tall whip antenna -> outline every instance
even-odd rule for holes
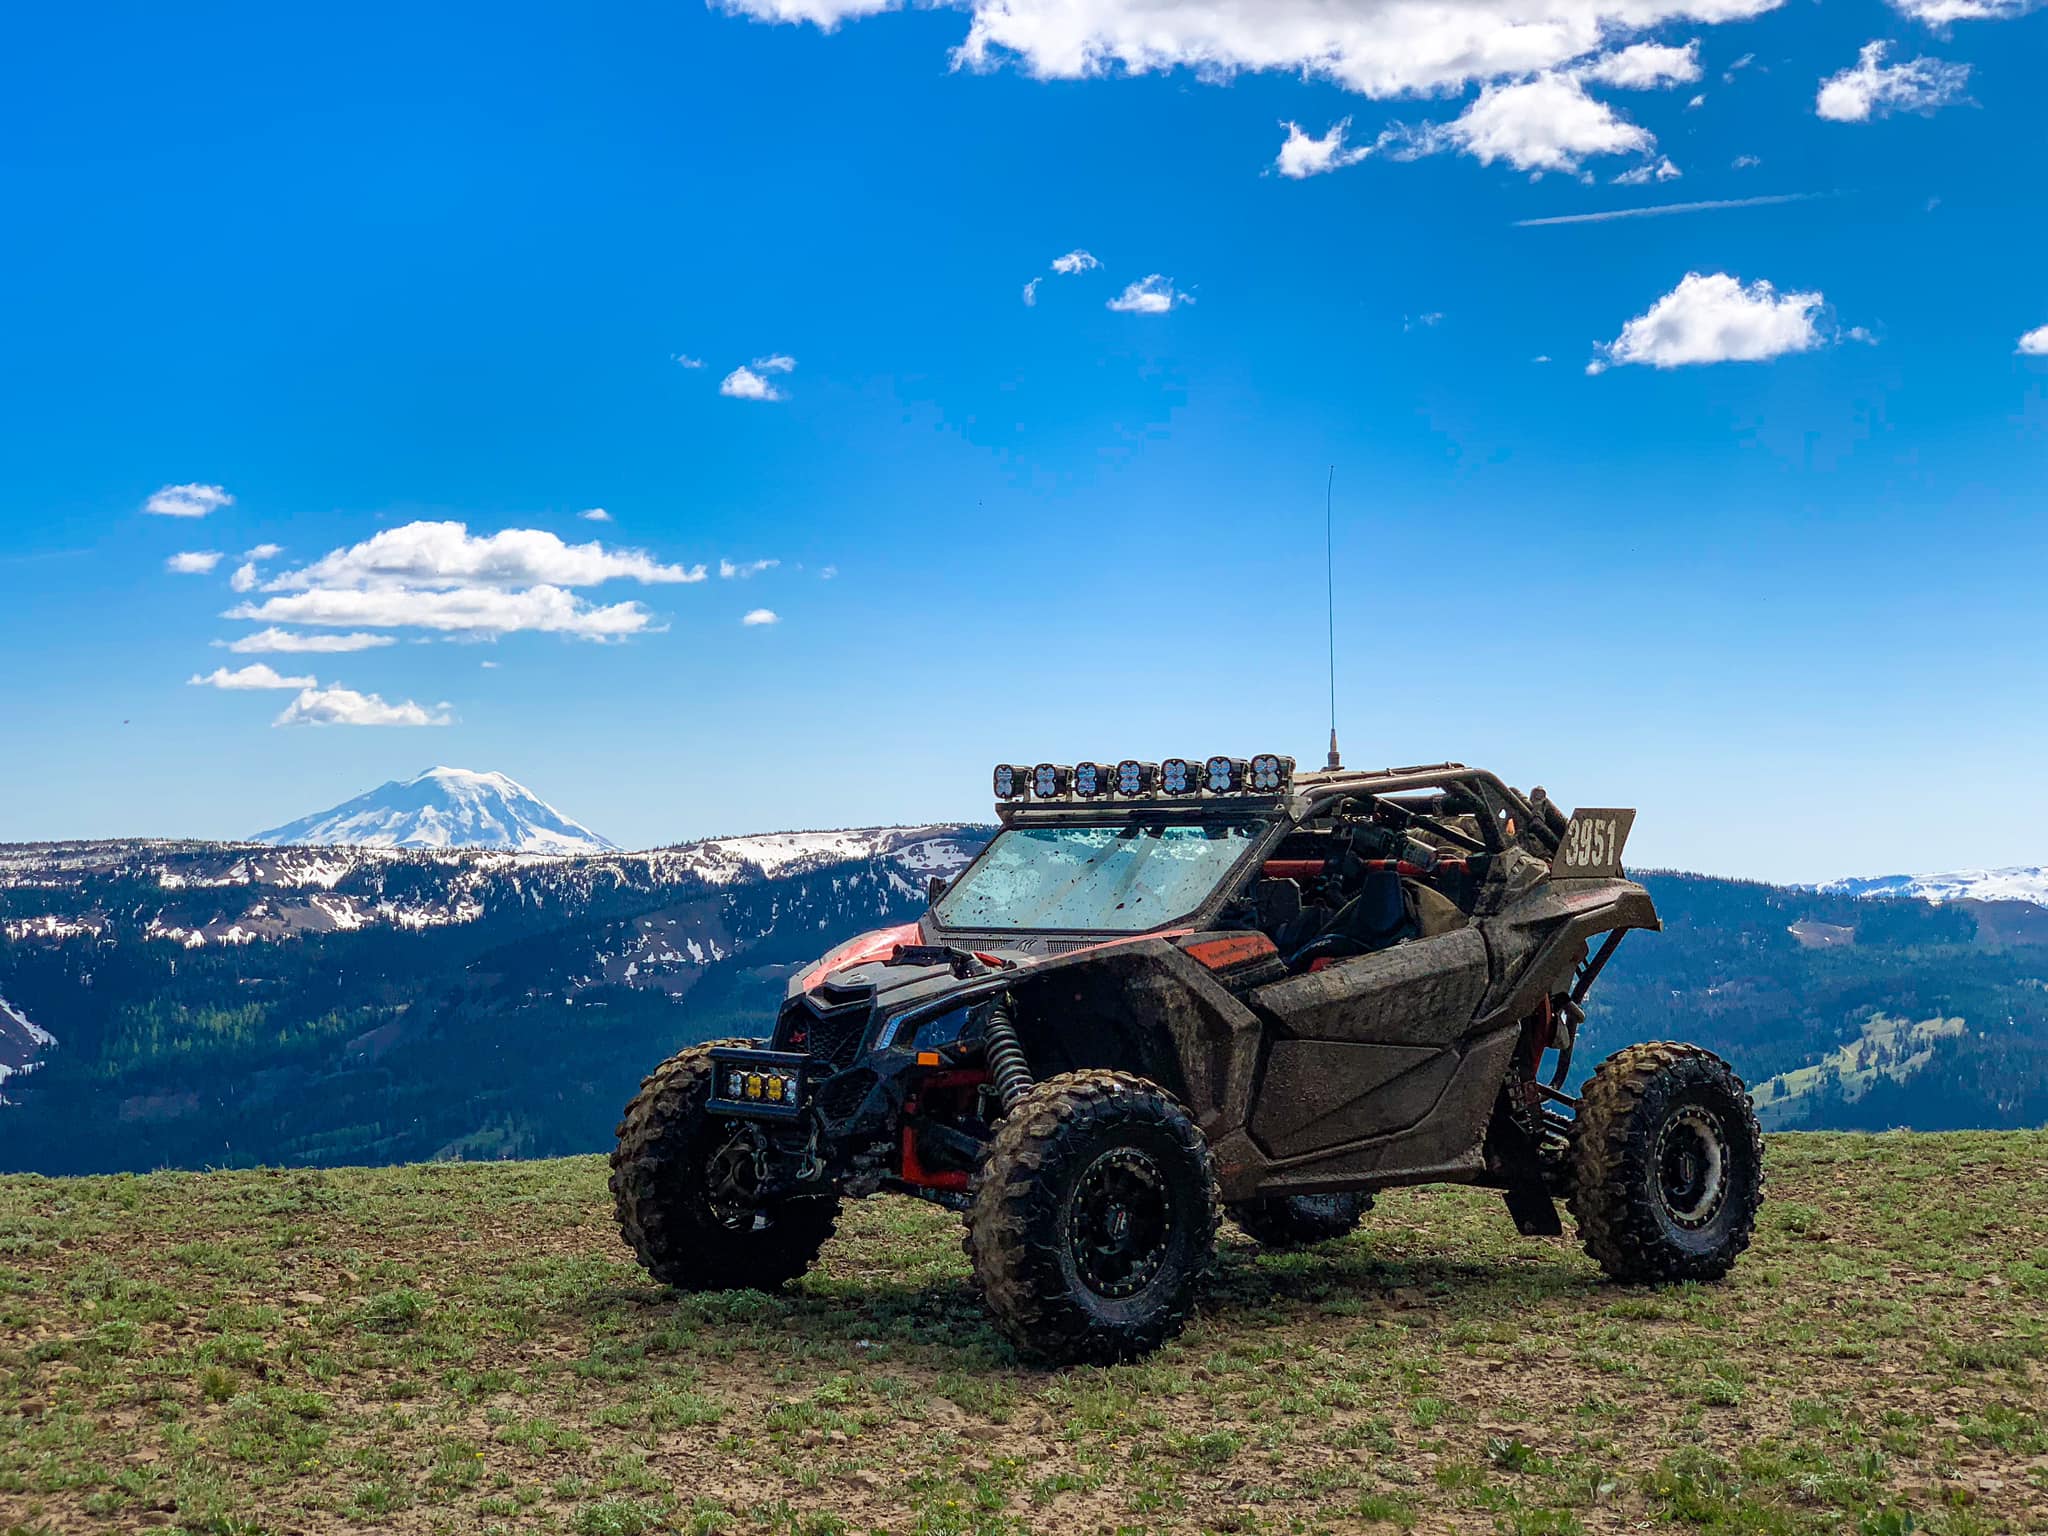
[[[1326,599],[1328,624],[1330,736],[1327,769],[1334,771],[1341,768],[1336,725],[1336,690],[1334,628],[1333,491],[1334,485],[1334,465],[1331,465],[1326,486]]]

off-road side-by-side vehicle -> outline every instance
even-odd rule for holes
[[[998,767],[999,832],[913,924],[852,940],[793,977],[769,1042],[727,1041],[685,1049],[648,1076],[620,1126],[611,1182],[623,1236],[655,1278],[684,1289],[773,1288],[805,1272],[831,1234],[841,1199],[892,1190],[961,1210],[972,1269],[1000,1326],[1021,1350],[1055,1362],[1120,1358],[1155,1347],[1184,1324],[1225,1214],[1262,1245],[1315,1243],[1351,1231],[1381,1188],[1441,1181],[1496,1187],[1524,1235],[1560,1235],[1564,1199],[1590,1256],[1619,1281],[1711,1280],[1725,1274],[1750,1241],[1763,1180],[1761,1139],[1745,1087],[1722,1060],[1690,1044],[1638,1044],[1608,1058],[1575,1097],[1566,1091],[1586,994],[1628,930],[1660,927],[1649,895],[1619,864],[1634,812],[1560,808],[1462,764],[1295,775],[1289,758]]]

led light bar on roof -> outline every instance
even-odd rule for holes
[[[996,765],[991,779],[998,800],[1099,800],[1113,795],[1124,800],[1162,795],[1174,798],[1284,793],[1292,787],[1295,764],[1291,756],[1262,754],[1248,759],[1219,755],[1205,759],[1169,758],[1157,764],[1129,759],[1114,764],[1087,760],[1071,767],[1053,763]]]

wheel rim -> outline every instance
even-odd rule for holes
[[[706,1201],[713,1215],[723,1226],[735,1231],[748,1231],[768,1223],[759,1203],[759,1177],[753,1148],[744,1136],[736,1135],[712,1151],[707,1161],[705,1176]]]
[[[1660,1140],[1658,1161],[1659,1195],[1666,1214],[1677,1226],[1694,1231],[1711,1223],[1725,1201],[1728,1182],[1729,1149],[1725,1132],[1718,1118],[1695,1104],[1681,1107],[1667,1122]]]
[[[1068,1212],[1069,1245],[1076,1272],[1088,1289],[1108,1299],[1123,1299],[1139,1293],[1157,1277],[1164,1265],[1174,1226],[1165,1173],[1149,1155],[1135,1148],[1121,1147],[1104,1152],[1086,1167],[1075,1185]]]

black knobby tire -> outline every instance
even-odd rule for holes
[[[1227,1205],[1226,1214],[1263,1248],[1277,1250],[1303,1247],[1339,1239],[1353,1232],[1374,1202],[1368,1193],[1348,1192],[1335,1194],[1266,1196]]]
[[[714,1208],[707,1181],[711,1162],[731,1137],[735,1122],[704,1111],[712,1082],[712,1045],[753,1046],[759,1042],[734,1039],[690,1047],[661,1064],[645,1079],[617,1129],[610,1180],[621,1237],[652,1276],[670,1286],[687,1290],[747,1289],[772,1290],[805,1273],[832,1234],[840,1203],[836,1195],[784,1199],[745,1217]]]
[[[1762,1137],[1748,1092],[1726,1061],[1694,1045],[1660,1042],[1629,1047],[1606,1060],[1585,1087],[1571,1137],[1569,1202],[1586,1251],[1615,1280],[1643,1283],[1716,1280],[1724,1276],[1751,1242],[1764,1184]]]
[[[1021,1352],[1057,1364],[1127,1359],[1156,1348],[1185,1325],[1213,1257],[1219,1210],[1216,1171],[1205,1137],[1178,1099],[1148,1080],[1121,1071],[1085,1070],[1049,1078],[1033,1087],[1001,1121],[979,1168],[967,1221],[966,1251],[998,1326]]]

